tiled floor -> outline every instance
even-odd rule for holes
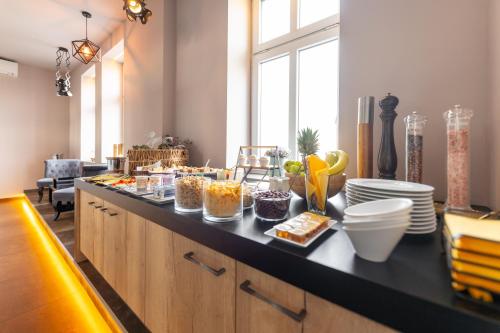
[[[27,212],[28,205],[22,199],[0,200],[0,332],[83,332],[110,331],[108,326],[60,254],[49,240],[42,235],[41,227],[37,227]]]
[[[79,264],[84,273],[89,279],[116,316],[127,330],[134,333],[149,332],[140,320],[90,263],[86,261]],[[42,201],[38,204],[38,195],[36,191],[26,191],[25,193],[29,199],[45,220],[56,235],[68,250],[73,254],[74,238],[74,212],[68,212],[61,213],[60,217],[57,221],[53,221],[54,211],[53,207],[48,201],[48,193],[45,193]]]

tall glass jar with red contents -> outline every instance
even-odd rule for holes
[[[463,108],[459,105],[455,105],[453,109],[447,111],[443,114],[446,123],[447,143],[447,194],[446,209],[467,210],[471,210],[470,201],[470,123],[474,111]]]

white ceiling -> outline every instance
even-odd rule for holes
[[[71,41],[85,38],[85,20],[81,13],[82,9],[92,13],[92,18],[88,20],[88,38],[97,44],[103,41],[125,18],[125,14],[122,9],[123,0],[0,0],[0,58],[4,58],[24,64],[47,68],[55,68],[56,51],[59,46],[67,47],[71,53]],[[72,68],[77,64],[77,60],[71,56]]]

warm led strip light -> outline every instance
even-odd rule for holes
[[[63,282],[65,287],[69,292],[76,308],[81,312],[81,325],[85,328],[87,332],[110,332],[114,331],[108,325],[99,312],[84,288],[64,259],[46,231],[28,203],[22,197],[19,201],[24,213],[23,215],[25,219],[35,232],[40,245],[45,251],[47,258],[51,263],[55,273]]]

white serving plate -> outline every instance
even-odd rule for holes
[[[418,202],[422,202],[433,201],[432,195],[414,195],[410,193],[406,194],[384,193],[374,193],[362,191],[348,187],[346,193],[352,195],[359,197],[377,198],[408,198],[414,200]]]
[[[426,194],[405,192],[407,193],[384,192],[382,191],[369,191],[362,189],[350,187],[346,187],[346,192],[357,195],[379,197],[383,197],[406,198],[410,198],[421,201],[428,200],[432,200],[433,196],[433,193]]]
[[[423,230],[414,230],[410,228],[407,229],[405,233],[406,234],[410,234],[417,235],[433,233],[437,228],[437,226],[435,226],[429,229]]]
[[[366,202],[358,205],[349,207],[344,210],[344,214],[353,217],[358,217],[375,216],[384,217],[403,214],[405,212],[410,212],[414,203],[410,199],[402,198],[393,198],[391,199],[386,199]]]
[[[416,183],[400,181],[393,180],[379,179],[370,179],[359,178],[355,179],[348,179],[346,184],[371,189],[399,192],[406,193],[406,192],[413,193],[431,193],[435,190],[432,186]]]
[[[411,217],[412,222],[422,222],[435,221],[436,219],[436,218],[433,214],[432,216],[423,218],[415,217]]]
[[[321,231],[313,237],[306,242],[304,243],[299,243],[292,240],[287,239],[276,236],[276,231],[274,227],[264,232],[264,234],[273,238],[279,241],[298,247],[302,248],[306,248],[311,244],[325,232],[331,229],[331,226],[335,225],[338,222],[335,220],[331,220],[327,222],[328,224],[328,228],[326,228]]]
[[[174,202],[175,198],[175,196],[173,196],[165,197],[164,199],[160,199],[154,198],[153,194],[148,194],[143,196],[141,196],[145,199],[156,203],[163,204],[171,202]]]
[[[350,195],[346,195],[347,200],[360,203],[378,200],[392,199],[396,199],[394,197],[382,198],[358,198],[354,196]],[[433,209],[434,205],[432,201],[430,201],[426,203],[422,203],[416,202],[410,198],[407,198],[413,201],[413,206],[414,210],[422,210],[420,211]]]
[[[417,200],[424,200],[432,197],[434,193],[429,193],[397,192],[392,191],[374,190],[361,188],[350,185],[346,187],[347,192],[357,194],[359,195],[378,196],[405,197],[409,197],[414,198]]]
[[[138,192],[136,188],[134,187],[124,187],[119,190],[122,190],[129,193],[139,196],[143,196],[148,195],[153,193],[153,191],[149,190],[147,190],[143,192]]]
[[[421,226],[417,226],[411,225],[408,229],[408,230],[413,231],[423,231],[430,230],[434,229],[436,225],[435,224],[431,224],[429,225]]]

